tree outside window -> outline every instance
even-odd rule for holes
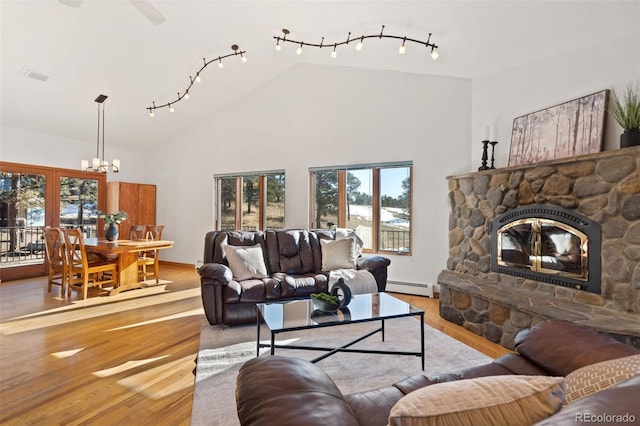
[[[220,230],[253,230],[280,229],[284,227],[285,177],[284,172],[275,172],[271,173],[245,173],[236,175],[215,177],[216,183],[218,207],[216,217],[216,227]]]
[[[349,166],[339,170],[324,170],[320,168],[311,171],[312,193],[312,227],[329,228],[333,225],[353,229],[363,241],[365,250],[376,252],[380,251],[406,254],[411,252],[411,209],[412,183],[411,179],[412,163],[381,164],[365,166]]]

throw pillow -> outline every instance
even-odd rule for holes
[[[354,230],[347,228],[335,228],[335,240],[350,238],[355,238],[355,258],[359,257],[362,253],[364,243],[360,237],[356,233]]]
[[[320,240],[322,256],[322,271],[330,271],[338,269],[356,269],[355,244],[355,238],[351,237],[337,240],[328,240],[324,239]]]
[[[619,382],[640,374],[640,354],[605,361],[583,367],[569,373],[566,377],[567,386],[565,404],[570,403],[575,400],[596,392],[609,388]]]
[[[530,425],[551,416],[561,408],[564,395],[565,379],[561,377],[506,375],[445,382],[424,387],[409,393],[402,398],[392,407],[389,419],[389,426],[444,425],[449,426],[470,425],[479,426],[514,425]]]
[[[227,261],[235,279],[238,281],[249,279],[258,279],[267,277],[267,272],[264,260],[262,248],[259,244],[252,246],[233,246],[227,245],[223,246]]]

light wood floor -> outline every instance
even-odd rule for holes
[[[96,294],[84,301],[78,300],[75,292],[70,299],[60,299],[58,287],[47,293],[45,277],[0,283],[0,425],[53,424],[75,425],[80,424],[105,425],[122,424],[189,425],[194,381],[193,371],[198,347],[200,326],[203,315],[198,274],[192,269],[162,264],[160,273],[164,281],[158,286],[126,292],[115,296],[103,297]],[[509,351],[440,318],[438,314],[438,301],[416,296],[396,295],[409,302],[426,310],[425,322],[494,358]]]

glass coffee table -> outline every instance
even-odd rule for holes
[[[386,293],[355,294],[350,303],[336,312],[331,313],[315,310],[312,299],[256,304],[259,313],[257,323],[257,357],[261,348],[270,347],[270,353],[274,356],[276,348],[322,351],[326,353],[310,361],[315,363],[338,352],[346,352],[403,355],[421,357],[422,369],[424,371],[424,311]],[[276,344],[275,336],[282,333],[300,330],[311,330],[326,327],[333,327],[350,324],[370,322],[380,321],[380,326],[356,339],[337,347],[329,347]],[[384,342],[385,334],[385,320],[410,316],[419,316],[420,328],[420,351],[395,351],[349,348],[353,345],[379,332]],[[260,332],[262,320],[267,325],[271,335],[270,343],[260,343]]]

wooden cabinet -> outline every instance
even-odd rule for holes
[[[156,185],[121,182],[107,182],[107,212],[125,211],[129,215],[129,219],[119,225],[119,238],[124,239],[129,239],[129,234],[131,225],[152,225],[156,224]]]

